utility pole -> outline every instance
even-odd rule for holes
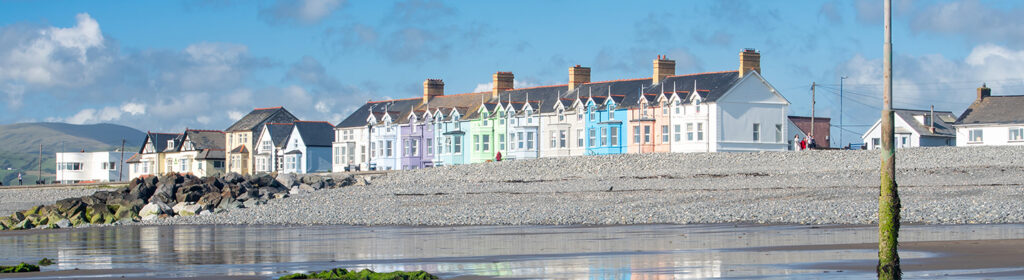
[[[840,120],[840,133],[839,144],[840,148],[842,148],[843,136],[844,133],[843,128],[843,80],[844,80],[849,77],[845,76],[841,76],[840,79],[840,112],[839,116]]]
[[[898,235],[900,224],[900,211],[901,205],[898,193],[898,188],[895,179],[894,117],[892,106],[892,54],[891,31],[891,0],[884,0],[884,63],[883,100],[884,104],[881,123],[882,130],[881,135],[882,148],[880,172],[881,181],[879,203],[879,259],[876,269],[878,279],[901,279],[900,260],[898,254]]]
[[[812,92],[812,106],[811,123],[810,136],[813,140],[814,138],[815,118],[815,107],[816,103],[815,98],[815,93],[816,83],[812,82],[811,90]]]
[[[121,152],[119,164],[119,177],[118,182],[122,181],[123,170],[124,166],[123,167],[124,159],[125,139],[124,137],[122,140]]]
[[[40,143],[39,147],[39,152],[38,171],[38,176],[36,184],[37,184],[41,183],[39,182],[42,178],[41,163],[42,165],[42,144]]]

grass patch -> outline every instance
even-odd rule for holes
[[[297,273],[280,277],[279,280],[304,279],[342,280],[416,280],[439,279],[439,278],[424,271],[403,272],[399,271],[387,273],[380,273],[367,269],[357,272],[339,268],[335,269],[315,272],[309,274]]]
[[[35,272],[40,271],[39,266],[28,264],[23,262],[19,264],[14,266],[0,266],[0,273],[14,273],[31,272]]]

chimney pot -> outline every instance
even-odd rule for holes
[[[569,79],[568,90],[573,90],[577,88],[582,84],[589,83],[591,75],[591,69],[588,67],[582,67],[578,64],[573,67],[569,68]]]
[[[740,62],[739,77],[743,78],[742,77],[746,74],[752,71],[757,72],[761,75],[760,60],[760,53],[755,49],[747,48],[739,53]]]
[[[667,56],[663,55],[658,55],[657,59],[653,61],[653,74],[652,79],[655,84],[659,83],[667,77],[675,75],[675,61],[667,59]]]
[[[984,83],[981,87],[977,88],[977,100],[980,101],[987,97],[991,97],[991,89],[987,87]]]
[[[498,94],[503,91],[510,90],[514,88],[514,76],[512,72],[504,72],[498,71],[493,76],[493,80],[492,93],[491,98],[494,99],[498,98]]]
[[[443,80],[439,79],[426,79],[423,84],[423,92],[424,90],[423,98],[423,102],[426,103],[428,102],[430,98],[437,96],[444,96],[444,84]]]

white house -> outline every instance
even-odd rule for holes
[[[1024,145],[1024,96],[991,96],[991,89],[984,85],[977,89],[977,98],[953,124],[956,129],[956,146],[993,145]]]
[[[955,145],[957,138],[953,124],[956,120],[956,116],[952,113],[947,111],[913,110],[909,109],[894,109],[894,142],[896,148],[916,147],[949,146]],[[881,149],[881,118],[871,128],[862,135],[862,141],[867,149]]]
[[[288,137],[285,147],[283,151],[284,157],[284,165],[280,172],[291,173],[314,173],[331,172],[332,165],[331,154],[332,141],[334,134],[334,126],[327,122],[313,121],[295,121],[291,133]]]
[[[289,136],[292,132],[294,125],[291,123],[266,123],[260,135],[257,140],[257,144],[254,148],[254,159],[255,163],[253,168],[255,172],[275,172],[282,169],[284,162],[284,148]]]
[[[134,153],[123,153],[119,151],[106,151],[102,152],[70,152],[56,153],[56,180],[63,183],[107,182],[124,181],[130,179],[130,173],[120,169],[129,167],[124,161],[135,155]]]
[[[143,144],[138,153],[130,158],[127,162],[129,165],[129,178],[134,178],[146,176],[157,175],[168,172],[165,159],[166,152],[169,145],[173,151],[175,140],[183,137],[182,134],[162,133],[147,132],[146,137],[143,142]]]

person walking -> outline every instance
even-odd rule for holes
[[[17,178],[19,185],[23,185],[22,179],[22,175],[20,171],[17,176]]]
[[[799,142],[800,150],[802,151],[806,149],[807,145],[807,140],[808,139],[804,138]]]
[[[500,162],[502,160],[502,156],[500,151],[498,151],[496,155],[495,161],[496,161]]]
[[[799,136],[795,134],[792,143],[792,150],[795,151],[799,151],[800,149],[800,141]]]

